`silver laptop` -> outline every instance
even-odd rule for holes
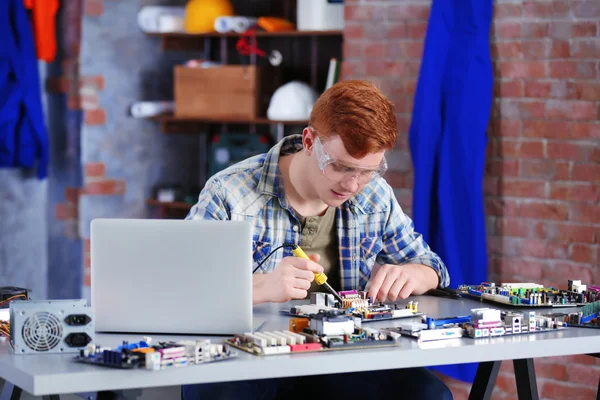
[[[253,327],[252,302],[252,229],[250,223],[229,221],[205,221],[141,219],[94,219],[91,224],[91,304],[94,308],[96,317],[96,331],[103,332],[192,334],[207,334],[226,335],[251,331]]]

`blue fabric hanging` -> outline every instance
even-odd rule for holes
[[[48,141],[42,106],[40,82],[32,25],[22,0],[2,0],[0,4],[0,168],[5,167],[13,168],[18,167],[31,168],[35,167],[37,162],[37,173],[39,179],[47,177],[48,154]]]
[[[486,132],[492,108],[493,80],[489,38],[492,20],[493,0],[434,0],[431,8],[420,74],[415,96],[409,139],[414,172],[413,217],[416,229],[447,264],[451,280],[450,286],[455,288],[460,284],[477,284],[487,279],[487,258],[483,195],[483,175],[487,140]],[[468,382],[473,382],[477,364],[462,364],[433,368],[447,375]]]

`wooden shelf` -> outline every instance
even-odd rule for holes
[[[298,121],[285,121],[271,120],[267,118],[261,117],[253,119],[221,118],[216,119],[204,118],[177,117],[171,114],[165,114],[160,116],[152,117],[150,118],[160,122],[162,133],[195,133],[202,130],[202,127],[207,124],[265,125],[275,125],[279,124],[288,125],[307,125],[308,121],[304,120]]]
[[[171,50],[175,51],[188,50],[195,50],[202,49],[204,45],[205,39],[216,39],[239,38],[242,34],[233,32],[227,33],[210,32],[210,33],[191,34],[187,33],[149,33],[146,35],[161,38],[161,46],[163,50]],[[341,38],[344,35],[342,30],[305,31],[304,31],[295,31],[277,32],[271,32],[259,31],[255,32],[256,37],[265,38],[294,37],[336,36]]]

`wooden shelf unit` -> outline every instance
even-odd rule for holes
[[[193,134],[203,132],[203,127],[209,124],[221,124],[244,125],[289,125],[306,126],[309,121],[283,121],[271,120],[267,118],[261,117],[253,119],[237,119],[233,118],[225,119],[221,118],[217,119],[178,117],[172,114],[165,114],[151,118],[160,122],[161,130],[165,134],[186,133]]]
[[[161,42],[161,48],[166,51],[201,50],[205,48],[206,40],[217,39],[226,40],[230,38],[238,38],[242,35],[239,33],[225,33],[211,32],[209,33],[194,34],[186,33],[148,33],[147,35],[160,38]],[[305,31],[304,31],[274,32],[256,31],[254,35],[258,38],[274,38],[297,37],[315,37],[336,36],[340,37],[344,34],[342,30]]]

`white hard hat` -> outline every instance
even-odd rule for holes
[[[318,97],[317,93],[312,87],[305,83],[300,81],[292,81],[283,85],[276,90],[271,98],[267,113],[268,118],[274,120],[308,120],[314,104]]]

